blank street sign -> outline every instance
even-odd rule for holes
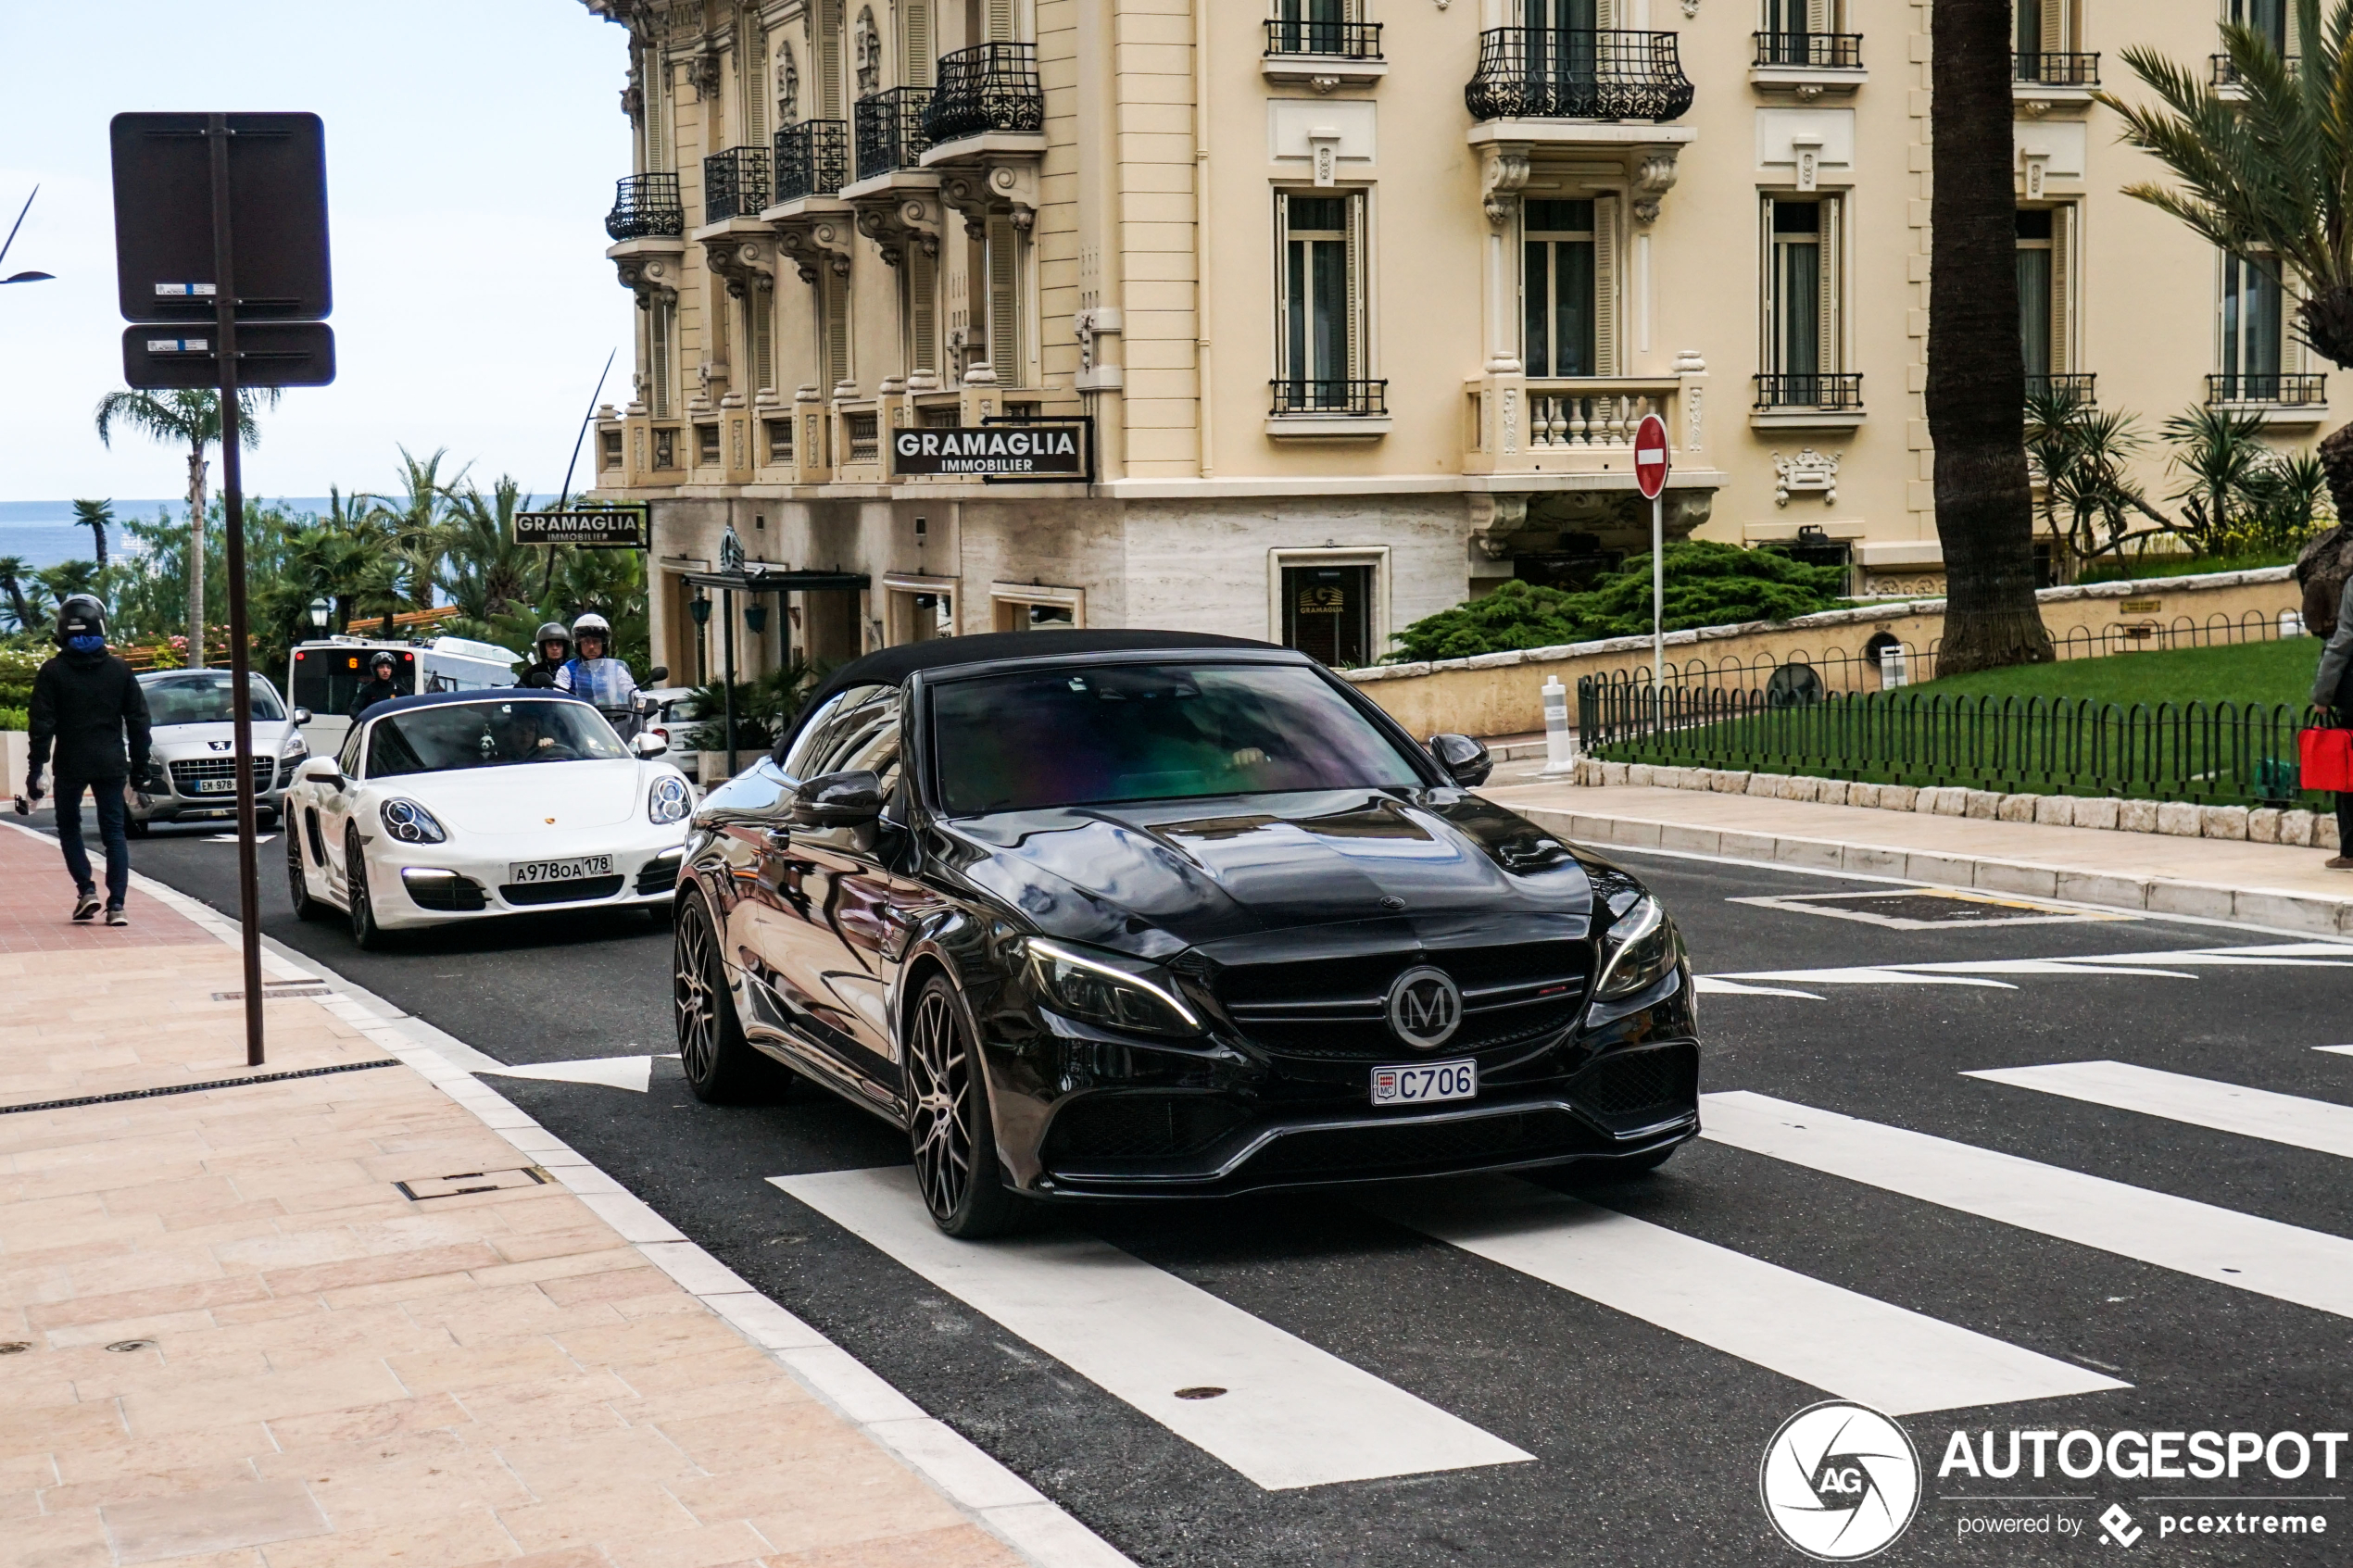
[[[322,322],[243,322],[237,326],[239,383],[248,387],[324,386],[336,375],[333,329]],[[123,333],[124,380],[130,387],[145,389],[210,388],[220,385],[217,332],[210,322],[187,321],[129,327]]]
[[[210,151],[205,133],[208,117],[200,113],[126,113],[111,121],[120,307],[127,321],[211,321],[216,307]],[[318,320],[332,313],[322,121],[308,112],[228,115],[237,318],[241,320]]]

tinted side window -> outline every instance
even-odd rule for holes
[[[887,776],[897,764],[900,697],[897,687],[871,685],[850,688],[826,702],[796,737],[783,762],[783,772],[798,782],[838,771],[865,769]]]
[[[346,779],[358,777],[363,727],[355,723],[350,728],[338,756],[338,768]]]
[[[796,781],[816,776],[807,764],[821,746],[834,718],[837,716],[845,701],[856,694],[846,691],[827,700],[802,724],[780,764],[782,773]]]

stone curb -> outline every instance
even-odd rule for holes
[[[1835,840],[1699,827],[1686,823],[1588,813],[1513,803],[1511,809],[1577,842],[1714,856],[1814,871],[1849,873],[2139,911],[2246,923],[2285,933],[2353,937],[2353,901],[2170,879],[2106,874],[2027,861],[1843,843]]]
[[[2066,796],[2012,795],[1955,787],[1926,787],[1862,784],[1811,776],[1601,761],[1580,759],[1571,783],[1585,787],[1657,787],[1970,819],[2235,841],[2334,850],[2340,847],[2334,815],[2303,810]]]
[[[572,1192],[640,1254],[778,1364],[851,1426],[904,1463],[972,1519],[1038,1568],[1137,1568],[1132,1561],[965,1437],[937,1420],[812,1326],[761,1293],[617,1182],[475,1076],[469,1067],[492,1060],[294,949],[265,936],[263,965],[275,978],[316,980],[336,994],[320,1004],[412,1069]],[[241,943],[240,927],[208,906],[133,871],[140,890],[233,948]],[[46,835],[13,822],[3,825],[54,846]]]

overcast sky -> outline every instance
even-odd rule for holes
[[[614,180],[629,170],[628,126],[617,105],[625,76],[625,34],[572,0],[407,0],[396,6],[345,0],[107,0],[102,6],[0,0],[0,57],[11,62],[0,120],[0,235],[36,182],[42,188],[0,275],[37,268],[58,281],[0,288],[0,499],[176,496],[184,491],[184,463],[173,453],[118,433],[111,452],[95,439],[91,413],[103,394],[121,385],[108,152],[108,120],[126,110],[315,110],[326,125],[339,382],[330,388],[288,392],[245,466],[249,493],[287,496],[391,486],[400,443],[422,454],[442,446],[485,482],[503,471],[553,492],[606,354],[627,344],[633,306],[601,253]],[[624,345],[604,400],[625,403],[631,362]]]

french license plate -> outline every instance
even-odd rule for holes
[[[610,873],[612,862],[610,855],[576,857],[567,859],[511,863],[510,884],[529,884],[583,879]]]
[[[202,779],[195,782],[195,792],[201,794],[220,794],[233,793],[237,787],[236,779],[231,778]]]
[[[1401,1104],[1476,1098],[1478,1091],[1478,1065],[1473,1060],[1422,1064],[1376,1067],[1371,1077],[1371,1102],[1376,1105]]]

